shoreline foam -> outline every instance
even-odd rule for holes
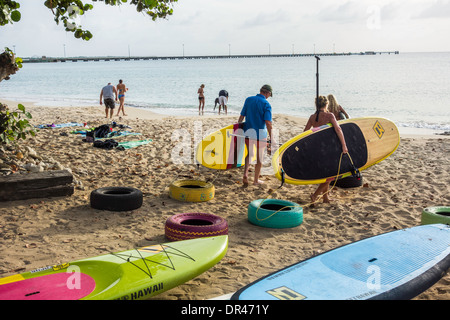
[[[449,134],[450,127],[444,129],[440,128],[438,129],[430,125],[422,123],[413,123],[409,125],[402,123],[398,123],[397,126],[401,135],[426,136],[442,135]],[[183,117],[194,117],[198,116],[198,107],[193,106],[191,110],[172,108],[174,109],[166,108],[151,108],[134,105],[129,105],[125,102],[125,110],[140,110],[144,113],[147,112],[156,116],[169,117],[173,116],[181,111],[181,114],[176,116]],[[67,102],[55,101],[51,103],[49,101],[45,102],[37,102],[30,99],[25,100],[15,99],[13,100],[0,98],[0,100],[11,106],[16,106],[19,102],[25,105],[32,105],[42,107],[53,107],[57,108],[61,107],[70,108],[83,108],[87,107],[102,108],[101,106],[90,103],[86,103],[78,105]],[[211,107],[206,106],[204,112],[205,116],[217,116],[217,111],[211,109]],[[279,113],[275,109],[273,115],[279,115],[303,119],[304,117],[295,115]],[[229,111],[229,116],[239,117],[239,113],[235,110]]]

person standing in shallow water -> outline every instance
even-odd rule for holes
[[[330,94],[327,98],[329,102],[328,108],[329,112],[332,112],[335,116],[338,121],[340,120],[349,119],[349,116],[342,106],[337,102],[337,100],[334,95]]]
[[[120,112],[122,109],[123,116],[127,116],[124,111],[124,106],[125,92],[128,91],[128,90],[122,80],[119,80],[119,85],[118,83],[117,88],[118,96],[120,104],[118,110],[117,115],[118,117]]]
[[[223,108],[225,115],[227,115],[227,106],[229,94],[228,93],[226,90],[221,90],[219,93],[219,116],[221,112],[221,108]]]
[[[198,90],[199,110],[199,115],[203,115],[204,111],[205,99],[204,93],[204,89],[205,85],[203,83]]]
[[[332,124],[341,143],[342,151],[345,155],[348,151],[345,140],[344,135],[341,128],[338,123],[333,113],[328,111],[328,101],[327,97],[323,96],[316,97],[316,112],[310,116],[308,121],[304,129],[306,131],[312,128],[319,127],[328,123]],[[328,196],[328,192],[330,181],[328,181],[319,185],[314,194],[311,194],[311,200],[313,204],[318,201],[321,196],[325,204],[331,202]]]

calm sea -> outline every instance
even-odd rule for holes
[[[264,83],[272,85],[275,94],[270,100],[274,113],[306,117],[314,112],[314,100],[316,93],[316,59],[312,57],[291,57],[277,58],[266,58],[205,59],[69,62],[45,63],[26,63],[20,71],[9,80],[0,82],[0,98],[11,100],[36,102],[40,105],[49,105],[73,107],[83,105],[98,105],[101,88],[109,82],[116,85],[121,78],[129,89],[126,95],[126,105],[147,108],[158,113],[174,115],[198,115],[198,101],[197,90],[201,84],[205,84],[206,105],[205,113],[213,115],[214,101],[221,89],[229,91],[229,113],[238,115],[246,97],[256,94]],[[441,131],[450,130],[450,53],[401,53],[396,54],[337,56],[322,56],[319,62],[319,92],[323,95],[334,94],[351,117],[377,116],[391,119],[401,128],[425,128]]]

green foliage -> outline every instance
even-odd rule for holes
[[[5,47],[5,51],[10,57],[14,57],[14,59],[15,63],[18,68],[22,68],[23,59],[18,57],[15,57],[13,51],[11,50],[7,47]]]
[[[86,40],[90,40],[93,35],[89,30],[85,30],[74,22],[77,17],[94,8],[93,4],[86,4],[81,0],[43,0],[45,6],[51,10],[54,16],[54,20],[58,24],[62,22],[66,31],[74,33],[75,38]],[[137,12],[143,12],[150,16],[154,22],[157,18],[164,18],[173,14],[172,3],[179,1],[177,0],[92,0],[92,2],[104,2],[104,4],[112,6],[118,6],[128,2],[136,7]],[[19,9],[20,5],[17,1],[7,0],[0,0],[0,26],[20,21],[21,15]]]
[[[4,105],[0,103],[0,143],[15,143],[22,138],[24,140],[29,135],[35,136],[36,134],[28,119],[32,118],[31,114],[25,110],[25,107],[21,104],[18,105],[18,109],[12,112]]]
[[[6,25],[6,24],[20,21],[21,16],[20,11],[16,10],[20,8],[20,4],[18,2],[9,0],[0,0],[0,26]]]

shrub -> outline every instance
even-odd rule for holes
[[[17,141],[21,139],[25,139],[29,135],[35,136],[36,132],[30,123],[28,119],[32,118],[31,114],[25,110],[25,107],[21,104],[18,105],[18,109],[12,112],[9,109],[6,105],[0,103],[0,143],[17,143]]]

